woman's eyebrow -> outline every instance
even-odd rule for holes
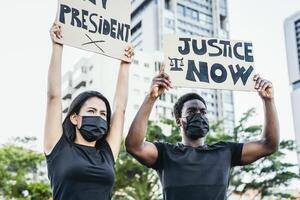
[[[97,109],[93,107],[88,107],[88,109],[93,109],[91,110],[97,111]],[[104,110],[100,110],[100,113],[106,113],[108,111]]]
[[[88,109],[93,109],[91,110],[97,111],[97,109],[93,107],[88,107]]]

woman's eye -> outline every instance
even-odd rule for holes
[[[94,111],[92,110],[87,111],[90,113],[94,113]]]

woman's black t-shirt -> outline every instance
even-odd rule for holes
[[[48,176],[50,180],[53,193],[53,200],[110,200],[112,195],[112,189],[114,182],[114,160],[112,152],[108,143],[104,139],[98,148],[86,146],[74,143],[68,140],[64,133],[50,154],[46,156],[48,171]]]

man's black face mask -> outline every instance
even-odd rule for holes
[[[187,137],[188,137],[193,140],[197,140],[196,139],[205,137],[209,131],[209,123],[207,118],[200,113],[190,114],[186,119],[187,119],[186,132]]]

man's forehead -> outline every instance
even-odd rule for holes
[[[184,109],[187,109],[191,107],[206,108],[205,104],[200,100],[198,99],[191,99],[193,100],[186,101],[183,106]]]

